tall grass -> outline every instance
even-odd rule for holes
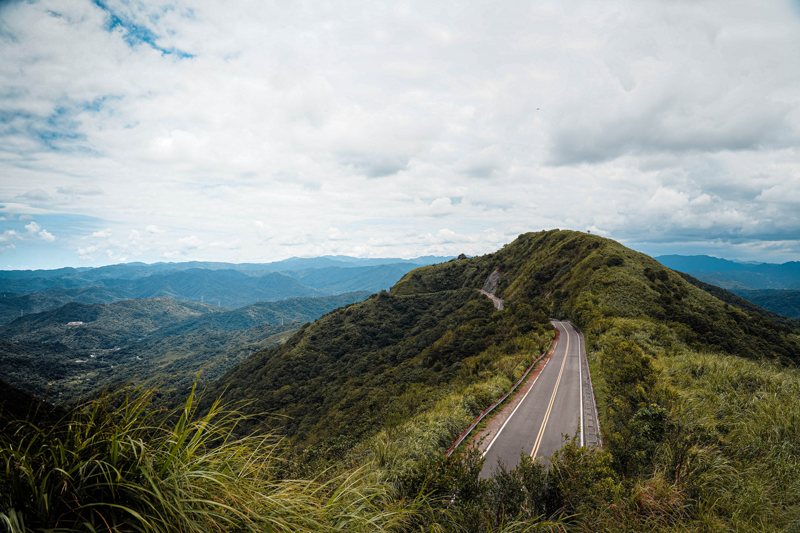
[[[244,416],[215,402],[206,410],[198,410],[194,389],[179,412],[167,412],[153,408],[152,392],[129,393],[119,396],[107,396],[87,404],[52,424],[40,423],[35,420],[6,420],[0,438],[0,521],[8,531],[54,530],[207,532],[212,531],[373,531],[402,529],[419,504],[397,500],[390,485],[364,467],[325,479],[282,479],[277,475],[282,463],[280,441],[268,435],[237,436],[236,430]]]
[[[699,506],[698,519],[712,518],[726,528],[744,530],[797,529],[800,524],[800,387],[800,369],[780,366],[774,363],[751,361],[724,355],[687,352],[662,361],[668,381],[678,392],[680,400],[676,407],[677,433],[683,440],[673,439],[665,444],[659,463],[673,478],[680,479]]]

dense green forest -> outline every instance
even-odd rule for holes
[[[125,417],[153,399],[148,395],[99,400],[75,411],[46,431],[21,423],[0,445],[6,465],[3,519],[36,527],[54,527],[55,521],[35,522],[37,505],[51,500],[68,528],[82,520],[101,528],[101,517],[122,525],[142,522],[126,509],[113,507],[122,498],[113,481],[102,485],[80,468],[84,457],[121,457],[126,467],[111,465],[139,479],[161,479],[136,458],[147,456],[159,475],[174,480],[167,494],[126,494],[126,502],[146,521],[178,516],[187,529],[308,530],[307,524],[327,530],[466,531],[647,531],[792,530],[800,521],[800,403],[800,333],[794,321],[777,317],[729,293],[667,269],[653,259],[605,238],[557,230],[523,235],[494,254],[424,267],[410,272],[389,291],[335,311],[300,329],[285,344],[255,353],[229,372],[196,403],[139,427]],[[476,413],[507,389],[551,339],[550,317],[571,319],[585,334],[606,447],[591,450],[568,443],[552,460],[550,468],[528,461],[489,480],[479,480],[481,457],[467,448],[445,460],[443,451]],[[496,294],[506,301],[500,312],[477,291],[494,268],[502,273]],[[58,476],[34,487],[24,473],[57,468],[68,473],[67,490],[47,499],[65,480]],[[191,463],[206,468],[218,491],[209,495],[204,481],[191,489]],[[267,496],[260,504],[239,491],[231,479],[240,479],[249,492]],[[99,500],[97,513],[73,503],[82,498]],[[58,455],[41,454],[40,442],[57,442]],[[151,431],[187,437],[160,440]],[[88,438],[99,419],[102,438]],[[245,461],[216,462],[217,453]]]
[[[104,389],[129,382],[158,386],[160,397],[179,397],[186,394],[199,372],[204,380],[213,380],[250,354],[280,342],[304,323],[315,319],[336,308],[367,297],[369,293],[359,292],[316,298],[300,298],[260,303],[233,310],[225,310],[195,302],[181,302],[166,298],[126,300],[104,304],[81,304],[72,302],[53,310],[24,316],[0,328],[0,359],[4,367],[4,379],[42,398],[63,403],[93,396]]]
[[[800,319],[800,290],[778,289],[748,290],[738,289],[733,291],[738,295],[763,308],[775,313],[794,319]]]

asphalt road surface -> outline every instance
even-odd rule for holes
[[[595,413],[593,395],[586,388],[583,374],[588,368],[585,364],[585,352],[583,338],[569,322],[553,321],[560,335],[555,351],[515,409],[490,442],[484,453],[485,462],[481,473],[482,478],[491,477],[501,464],[508,470],[519,464],[521,453],[546,462],[550,455],[564,444],[565,437],[576,436],[579,444],[584,445],[586,424],[582,412]],[[586,402],[591,402],[591,408],[584,409]]]

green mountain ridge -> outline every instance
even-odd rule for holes
[[[221,393],[225,401],[241,401],[255,417],[247,427],[287,435],[307,474],[329,466],[369,462],[396,481],[402,493],[410,497],[426,486],[449,504],[447,513],[456,513],[464,531],[499,530],[498,517],[536,525],[538,515],[574,514],[580,530],[722,530],[782,529],[800,519],[800,484],[790,465],[799,461],[800,435],[792,421],[800,412],[794,397],[800,389],[800,332],[795,322],[774,315],[730,293],[666,268],[654,259],[608,239],[572,231],[556,230],[524,234],[493,254],[423,267],[407,273],[391,290],[332,313],[296,333],[285,344],[254,354],[229,372],[208,391],[211,398]],[[605,445],[604,451],[567,447],[553,458],[554,479],[523,463],[518,470],[485,483],[479,482],[480,461],[468,455],[443,464],[437,459],[474,416],[503,393],[548,341],[548,316],[570,319],[584,330]],[[499,312],[477,291],[496,268],[501,273],[496,293],[507,306]]]
[[[299,439],[314,442],[326,436],[350,434],[367,435],[370,430],[356,431],[355,419],[369,411],[368,420],[390,415],[390,398],[402,398],[419,386],[435,386],[459,379],[458,369],[464,360],[518,333],[549,327],[545,316],[567,317],[583,327],[592,323],[598,315],[659,321],[675,331],[680,341],[700,349],[716,349],[751,358],[766,356],[796,360],[800,351],[790,325],[774,322],[769,313],[728,304],[688,282],[653,259],[610,240],[575,232],[557,230],[523,235],[494,254],[421,267],[405,275],[389,292],[374,296],[363,303],[340,310],[302,330],[282,346],[255,355],[230,372],[214,390],[231,399],[253,400],[253,409],[281,415],[280,429]],[[501,272],[497,295],[505,299],[508,311],[496,312],[478,290],[495,267]]]

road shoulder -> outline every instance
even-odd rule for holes
[[[469,446],[472,448],[476,448],[482,453],[484,453],[489,444],[512,413],[530,389],[552,356],[559,341],[560,333],[556,328],[555,335],[545,356],[540,359],[535,368],[531,371],[526,380],[508,400],[493,414],[480,431],[476,432],[470,441]]]

